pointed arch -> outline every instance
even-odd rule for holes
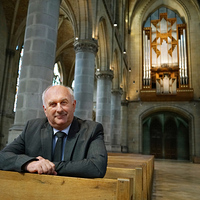
[[[152,119],[155,119],[156,116],[158,118],[159,114],[163,116],[164,113],[170,113],[169,117],[159,117],[160,121],[159,119],[160,124],[163,123],[166,129],[161,131],[167,133],[169,132],[169,122],[171,127],[171,128],[170,132],[175,129],[172,127],[179,127],[178,132],[178,137],[179,141],[176,142],[181,142],[180,135],[180,130],[183,130],[185,126],[186,128],[187,126],[189,134],[188,137],[188,143],[189,145],[188,150],[190,158],[188,159],[192,160],[192,155],[193,157],[196,153],[194,148],[195,144],[194,143],[195,139],[194,128],[194,118],[192,114],[185,110],[180,107],[172,106],[159,105],[159,106],[152,107],[146,110],[142,113],[141,113],[139,117],[140,129],[141,132],[140,137],[140,142],[141,152],[144,150],[142,149],[146,144],[146,149],[148,146],[149,148],[149,152],[148,152],[147,148],[145,151],[147,152],[145,153],[150,153],[150,137],[144,138],[144,134],[143,136],[144,131],[148,133],[148,129],[147,126],[150,127],[151,123],[152,123]],[[168,136],[164,136],[168,139],[174,139],[169,133]],[[161,134],[159,138],[155,135],[155,131],[159,130],[157,128],[154,132],[155,137],[162,139],[161,138]],[[176,117],[172,120],[170,116],[174,116]],[[155,116],[154,118],[149,118],[149,116]],[[148,125],[143,125],[148,122]],[[187,124],[184,122],[187,121]],[[160,128],[161,126],[157,127]],[[160,148],[159,145],[158,148]],[[156,126],[151,126],[154,127]]]
[[[147,15],[152,12],[156,10],[159,6],[166,6],[169,8],[170,8],[178,13],[185,19],[187,23],[191,17],[191,15],[184,1],[185,0],[176,0],[172,1],[164,0],[159,1],[155,0],[151,0],[145,1],[147,0],[140,0],[142,1],[138,1],[130,8],[132,9],[130,12],[130,27],[134,23],[135,13],[139,13],[141,14],[137,15],[138,20],[141,24],[146,18],[147,20]]]
[[[93,21],[92,12],[92,1],[90,0],[77,0],[78,2],[78,8],[79,12],[78,25],[79,33],[78,38],[81,39],[91,39],[92,37],[92,19]]]
[[[198,23],[198,17],[199,12],[195,12],[196,8],[195,5],[192,5],[188,2],[181,0],[169,1],[165,0],[157,1],[153,0],[153,1],[150,0],[146,1],[142,0],[137,2],[130,12],[131,17],[130,18],[130,27],[131,31],[130,34],[130,38],[128,46],[132,58],[129,62],[130,66],[134,66],[131,73],[136,75],[136,85],[130,85],[130,99],[137,99],[139,98],[144,101],[146,100],[145,96],[143,91],[138,93],[134,93],[135,86],[139,89],[143,89],[143,79],[142,81],[143,69],[142,67],[143,63],[143,47],[142,28],[150,13],[152,13],[161,6],[165,6],[165,7],[169,8],[179,14],[180,18],[186,23],[187,29],[186,40],[186,44],[188,55],[187,56],[188,64],[187,62],[188,68],[188,75],[191,75],[196,68],[197,70],[198,65],[198,61],[194,57],[194,55],[190,53],[192,50],[192,46],[199,50],[199,46],[195,42],[195,38],[198,37],[196,33],[198,33],[199,28],[200,27],[196,26],[197,30],[195,33],[192,30],[196,27],[194,27],[195,22]],[[189,89],[185,92],[185,96],[190,100],[196,95],[197,96],[194,92],[196,87],[195,82],[194,76],[187,78],[183,78],[188,82],[184,81]],[[173,88],[180,83],[175,82],[173,78]],[[180,90],[177,90],[178,95],[176,95],[177,100],[178,99]],[[156,81],[154,81],[155,84],[153,86],[155,91]],[[193,19],[194,23],[189,23]],[[156,80],[156,76],[154,79]],[[175,89],[172,90],[175,91]]]
[[[75,38],[78,34],[78,30],[77,19],[75,15],[75,11],[73,9],[72,5],[67,1],[62,1],[60,7],[60,13],[63,13],[63,16],[60,16],[59,24],[59,28],[58,26],[59,29],[61,23],[63,23],[63,19],[67,18],[72,24],[72,25],[74,32]],[[75,0],[73,3],[77,4],[77,3]]]
[[[109,58],[108,47],[108,43],[106,35],[107,35],[107,28],[105,19],[102,17],[99,22],[98,27],[98,37],[99,41],[98,39],[99,45],[99,52],[97,54],[98,56],[97,57],[99,60],[100,67],[99,65],[101,71],[105,71],[109,70],[109,66],[108,62]]]
[[[78,15],[77,17],[78,9],[78,3],[76,0],[74,1],[63,0],[61,3],[60,8],[59,18],[58,31],[57,47],[56,52],[56,62],[60,63],[60,67],[62,67],[63,75],[63,84],[70,86],[71,86],[74,78],[75,62],[75,58],[74,41],[76,40],[78,33]]]

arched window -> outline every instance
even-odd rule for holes
[[[75,79],[74,81],[73,79],[71,87],[73,91],[74,89],[75,83]]]
[[[63,84],[63,75],[61,66],[59,62],[57,63],[55,63],[54,68],[54,74],[53,81],[52,85],[59,85]]]
[[[23,46],[20,53],[20,56],[18,68],[18,74],[17,78],[16,91],[14,104],[14,108],[13,111],[16,112],[17,101],[18,93],[19,86],[19,82],[21,71],[22,61],[24,50]],[[18,46],[17,45],[16,50],[18,50]]]

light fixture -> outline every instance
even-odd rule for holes
[[[78,37],[76,37],[75,40],[78,40]]]
[[[129,72],[131,72],[131,68],[129,66]]]
[[[117,27],[117,23],[115,21],[114,23],[114,27]]]
[[[124,49],[123,54],[126,54],[126,49]]]

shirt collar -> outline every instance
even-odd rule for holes
[[[62,129],[61,132],[64,132],[67,136],[69,131],[69,130],[71,126],[71,123],[68,127],[63,130]],[[58,132],[61,130],[59,130],[58,130],[54,128],[53,129],[53,133],[54,135]]]

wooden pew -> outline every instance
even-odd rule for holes
[[[33,200],[53,200],[57,199],[62,200],[106,200],[104,199],[111,200],[115,199],[118,200],[127,200],[132,199],[130,179],[126,178],[120,179],[94,179],[76,178],[60,176],[45,175],[41,175],[29,173],[22,173],[6,171],[0,171],[0,199],[5,200],[20,200],[24,199]]]
[[[108,153],[109,156],[115,156],[122,157],[120,156],[125,157],[130,157],[135,160],[135,162],[143,161],[147,163],[148,173],[149,177],[150,176],[149,178],[151,183],[153,183],[154,166],[154,156],[152,155],[135,154],[131,153]]]
[[[130,169],[134,169],[140,167],[142,170],[142,195],[144,200],[145,200],[149,199],[147,198],[148,194],[147,183],[147,175],[146,164],[144,163],[141,164],[135,163],[132,161],[128,162],[124,160],[114,160],[108,159],[108,167],[119,168]]]
[[[148,166],[150,169],[150,173],[153,174],[154,172],[154,156],[152,155],[144,155],[140,154],[124,153],[108,153],[109,156],[116,156],[120,158],[121,157],[130,157],[136,161],[136,162],[139,161],[143,161],[147,162]]]
[[[137,167],[134,169],[121,168],[113,167],[107,167],[107,170],[106,174],[104,178],[108,178],[115,179],[120,177],[123,178],[129,178],[133,179],[131,181],[132,192],[131,192],[133,195],[133,200],[141,200],[143,199],[142,186],[143,185],[142,180],[142,168]]]
[[[132,168],[139,167],[139,166],[143,168],[143,198],[146,199],[151,199],[152,189],[153,180],[154,162],[154,158],[153,156],[149,156],[138,154],[132,154],[114,153],[108,153],[108,166],[113,167],[117,167]]]
[[[137,167],[141,167],[142,168],[143,180],[142,179],[143,183],[143,199],[146,200],[150,200],[151,196],[151,194],[149,182],[148,172],[147,163],[142,161],[143,162],[136,161],[133,159],[129,158],[113,157],[109,157],[108,160],[108,166],[113,167],[129,168],[133,169]]]

